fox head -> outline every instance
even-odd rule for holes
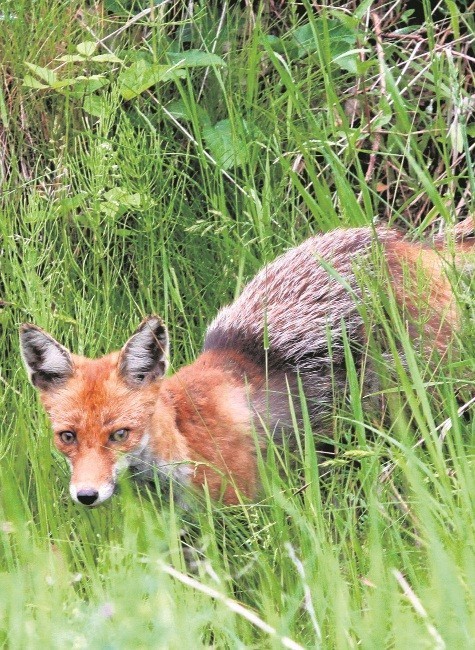
[[[96,506],[108,499],[114,491],[118,472],[142,454],[149,444],[152,418],[162,417],[161,427],[168,428],[166,403],[159,407],[161,380],[167,367],[168,339],[166,327],[158,316],[147,317],[121,350],[98,359],[90,359],[73,354],[46,332],[31,323],[22,325],[20,331],[21,352],[32,384],[39,390],[41,399],[52,423],[55,445],[65,456],[71,468],[70,494],[74,501],[89,506]]]

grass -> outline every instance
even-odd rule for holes
[[[206,325],[264,263],[313,233],[380,221],[404,226],[416,238],[447,230],[474,207],[471,44],[474,31],[473,14],[461,3],[446,2],[411,17],[381,2],[337,3],[318,11],[289,0],[279,13],[264,5],[176,2],[150,7],[136,3],[26,2],[2,3],[0,45],[3,82],[0,92],[1,265],[0,356],[0,642],[2,647],[143,648],[353,647],[376,648],[472,647],[475,634],[474,428],[469,407],[461,418],[456,411],[473,391],[473,301],[468,277],[456,290],[468,313],[460,359],[430,367],[408,337],[403,322],[375,282],[370,279],[364,317],[379,322],[390,345],[399,341],[408,363],[391,360],[385,393],[389,417],[368,411],[347,344],[348,400],[335,408],[335,456],[319,467],[309,426],[300,431],[297,458],[272,444],[259,462],[263,490],[259,503],[230,508],[203,500],[188,512],[122,480],[120,496],[91,512],[69,501],[67,466],[51,449],[49,428],[19,359],[17,326],[33,320],[77,352],[93,356],[121,346],[145,313],[161,313],[170,329],[174,369],[196,358]],[[105,44],[80,62],[58,58],[79,53],[78,45],[103,38]],[[201,558],[190,576],[180,537],[182,530]],[[221,58],[187,68],[175,63],[194,50]],[[74,81],[56,87],[26,66],[27,62]],[[147,86],[147,77],[165,69],[152,66],[176,66],[170,77]],[[120,62],[92,60],[96,54],[114,54]],[[28,74],[47,88],[22,85]],[[123,98],[141,83],[148,87],[129,99]],[[94,90],[91,74],[105,84]],[[147,71],[139,78],[137,62]]]

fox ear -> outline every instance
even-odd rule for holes
[[[163,376],[167,368],[168,348],[168,333],[163,321],[157,316],[148,316],[121,350],[119,361],[119,371],[127,383],[138,386],[152,381]]]
[[[20,329],[20,345],[22,357],[26,367],[32,384],[40,390],[47,390],[64,382],[73,374],[74,367],[70,352],[52,337],[41,329],[31,324],[23,324]]]

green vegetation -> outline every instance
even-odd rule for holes
[[[67,466],[51,449],[49,427],[20,361],[16,328],[23,321],[34,321],[77,352],[93,356],[121,346],[145,314],[161,313],[170,328],[173,368],[195,359],[207,324],[264,262],[313,233],[379,221],[403,226],[417,237],[443,232],[473,209],[473,55],[474,17],[464,3],[445,0],[432,15],[430,2],[414,3],[421,15],[378,1],[336,2],[316,10],[308,3],[157,2],[3,1],[0,8],[0,175],[2,212],[0,218],[0,337],[0,646],[7,648],[297,648],[468,648],[475,637],[475,430],[468,400],[473,391],[474,343],[470,326],[474,303],[466,279],[456,289],[468,312],[460,360],[430,367],[413,348],[399,317],[373,282],[364,311],[382,325],[390,345],[399,340],[408,362],[386,361],[388,417],[367,413],[348,345],[349,399],[335,411],[335,457],[318,467],[310,430],[297,431],[301,450],[296,460],[271,444],[261,463],[263,490],[259,503],[231,508],[205,501],[187,513],[123,479],[119,496],[92,512],[70,502]],[[191,575],[183,556],[182,531],[200,559]]]

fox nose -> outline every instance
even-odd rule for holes
[[[79,502],[85,505],[89,506],[94,504],[98,498],[99,494],[97,490],[91,489],[83,489],[77,492],[77,498]]]

